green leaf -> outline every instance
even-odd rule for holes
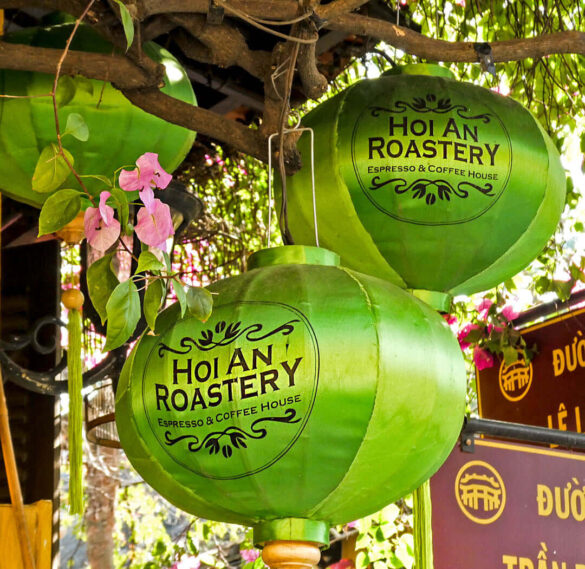
[[[127,52],[133,42],[134,36],[134,26],[132,17],[128,8],[121,0],[114,0],[118,5],[120,9],[120,14],[124,31],[127,43]]]
[[[575,284],[572,279],[568,281],[553,280],[552,285],[554,290],[561,301],[565,301],[570,297],[571,291]]]
[[[191,315],[204,322],[210,317],[213,306],[213,297],[207,289],[198,287],[189,287],[186,294],[186,300],[188,309]]]
[[[76,83],[73,78],[67,75],[62,75],[59,79],[56,92],[56,99],[58,107],[63,107],[67,105],[74,97],[76,93]]]
[[[39,217],[39,236],[55,232],[60,229],[75,218],[81,208],[81,199],[79,191],[71,189],[63,189],[48,197],[41,210]]]
[[[153,554],[159,556],[165,553],[165,552],[167,548],[164,542],[160,537],[155,544],[153,551]]]
[[[121,346],[128,340],[135,329],[141,315],[139,294],[136,286],[132,280],[128,279],[117,286],[112,293],[106,305],[107,320],[108,320],[105,349],[107,351],[114,349]]]
[[[368,553],[364,551],[360,551],[357,555],[356,560],[356,569],[365,569],[369,566],[370,561]]]
[[[128,193],[116,187],[111,187],[109,191],[111,192],[112,196],[116,203],[118,212],[119,220],[121,224],[122,232],[126,234],[126,229],[128,225],[129,214]]]
[[[172,286],[181,308],[181,317],[184,316],[185,312],[187,308],[187,302],[186,293],[182,283],[178,279],[174,278],[171,280]]]
[[[65,133],[62,135],[71,134],[75,138],[80,141],[84,142],[89,139],[89,129],[82,115],[78,113],[69,113],[66,124]]]
[[[148,251],[143,251],[140,255],[138,261],[138,265],[135,273],[140,273],[146,271],[158,271],[163,270],[165,266],[152,252]]]
[[[32,183],[32,189],[37,192],[42,193],[50,193],[57,189],[66,179],[70,175],[70,170],[59,151],[59,147],[54,143],[52,143],[43,149],[40,155],[33,174]],[[72,156],[68,151],[64,149],[65,156],[73,166],[74,161]]]
[[[169,254],[165,251],[163,251],[162,254],[163,254],[163,258],[165,262],[167,269],[168,273],[172,271],[172,263]]]
[[[104,183],[108,188],[112,188],[113,185],[111,180],[107,177],[102,175],[80,175],[81,178],[87,178],[96,179]]]
[[[165,287],[161,279],[158,278],[153,280],[146,290],[144,295],[143,308],[145,318],[149,327],[154,331],[157,317],[165,295]]]
[[[107,303],[113,291],[120,283],[111,268],[111,263],[114,253],[111,253],[99,259],[90,265],[87,272],[87,280],[89,295],[92,303],[99,315],[103,324],[107,318],[107,311],[106,309]]]
[[[512,346],[506,346],[502,348],[502,352],[504,357],[505,364],[510,365],[518,360],[518,351]]]
[[[75,78],[75,82],[77,91],[81,91],[86,93],[91,96],[94,92],[94,84],[92,80],[85,77],[81,75],[77,75]]]

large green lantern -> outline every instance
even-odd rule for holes
[[[321,244],[339,253],[346,266],[390,280],[400,286],[452,294],[477,292],[494,286],[524,268],[540,252],[555,229],[564,204],[565,178],[557,150],[537,120],[517,102],[488,90],[452,79],[449,71],[432,64],[406,66],[401,73],[363,81],[317,107],[303,119],[303,125],[315,129],[315,147],[317,211]],[[309,137],[304,135],[299,146],[306,167],[287,180],[289,227],[296,244],[314,244],[314,237],[309,160]]]
[[[132,166],[143,152],[158,152],[160,165],[171,173],[183,160],[191,148],[196,133],[153,116],[134,106],[109,83],[84,79],[80,77],[66,78],[61,83],[58,92],[60,125],[63,133],[69,114],[80,113],[89,127],[89,140],[82,142],[68,135],[62,142],[75,158],[75,167],[79,174],[112,176],[115,170],[123,166]],[[48,96],[28,99],[0,99],[0,191],[16,200],[40,207],[48,195],[33,191],[30,183],[42,148],[57,140],[52,99]],[[165,67],[163,92],[180,100],[196,104],[195,96],[185,71],[170,53],[153,43],[146,43],[143,47],[144,53]],[[51,93],[54,77],[48,74],[20,71],[0,70],[0,94],[36,96]],[[62,49],[73,28],[68,24],[49,28],[36,28],[4,36],[3,41]],[[82,26],[78,29],[71,47],[76,50],[111,54],[113,48],[91,28]],[[70,176],[63,187],[78,187],[74,177]],[[87,177],[84,182],[90,187],[98,181]]]
[[[465,394],[465,369],[459,346],[441,317],[425,304],[388,282],[340,267],[337,254],[313,247],[292,246],[259,251],[250,258],[248,273],[212,284],[208,289],[216,295],[213,313],[206,323],[181,315],[176,304],[159,317],[157,335],[142,336],[122,371],[117,394],[116,418],[121,444],[133,465],[149,484],[180,508],[209,519],[254,525],[257,544],[280,539],[327,543],[329,524],[346,522],[371,513],[417,487],[439,467],[452,448],[462,424]]]

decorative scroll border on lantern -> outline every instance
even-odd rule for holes
[[[285,336],[292,333],[296,322],[303,323],[311,339],[314,351],[314,380],[309,403],[304,417],[296,417],[296,412],[290,408],[286,410],[283,416],[279,417],[262,418],[262,420],[293,424],[300,423],[300,427],[292,439],[284,449],[262,466],[247,472],[231,476],[222,476],[212,475],[193,470],[192,466],[186,464],[168,451],[168,447],[182,440],[193,437],[197,439],[194,435],[186,435],[173,439],[167,430],[163,441],[157,434],[157,430],[153,424],[146,403],[145,385],[144,376],[149,366],[150,360],[156,352],[158,358],[162,357],[165,351],[178,354],[187,354],[195,347],[202,351],[210,350],[205,344],[202,349],[194,338],[186,337],[181,339],[180,344],[183,351],[179,351],[160,342],[155,344],[147,357],[143,372],[141,390],[144,413],[152,434],[172,461],[187,469],[194,474],[206,478],[220,480],[234,480],[256,474],[268,468],[285,456],[294,445],[302,433],[313,410],[318,389],[320,370],[320,352],[316,334],[309,320],[299,309],[285,303],[270,301],[237,301],[218,306],[215,311],[237,305],[276,306],[291,312],[298,317],[283,324],[261,336],[253,336],[249,339],[247,335],[261,332],[262,324],[254,324],[241,329],[232,325],[241,323],[232,323],[229,341],[222,345],[227,345],[247,332],[246,339],[253,341],[259,341],[280,332]],[[216,444],[211,441],[215,435],[218,440],[223,435],[231,433],[230,427],[221,432],[209,433],[200,444],[209,443],[208,450],[212,454],[217,454],[220,450],[211,451],[211,447],[216,448]],[[260,436],[246,435],[256,439],[264,438],[269,432],[265,429],[253,429],[261,420],[257,420],[250,427],[251,431]],[[199,440],[189,442],[188,451],[195,452],[200,450]],[[236,436],[239,446],[234,444],[236,448],[246,447],[242,432],[240,436]],[[226,459],[234,453],[232,449],[224,451],[222,447],[222,453]],[[229,326],[221,326],[220,332],[228,331]]]
[[[454,225],[466,223],[482,216],[495,205],[507,187],[512,171],[512,142],[509,134],[504,124],[497,114],[493,112],[467,116],[463,114],[469,112],[469,108],[464,105],[453,105],[450,98],[444,98],[438,99],[436,95],[428,93],[425,98],[414,96],[412,104],[405,101],[396,101],[393,108],[378,106],[365,107],[360,113],[353,128],[351,139],[351,157],[353,169],[357,180],[364,195],[376,209],[388,216],[400,221],[416,225],[429,226]],[[449,183],[448,188],[444,186],[444,180],[420,179],[413,182],[404,190],[401,183],[395,190],[397,194],[402,194],[412,189],[414,193],[410,198],[417,199],[425,197],[426,205],[432,205],[438,203],[448,204],[451,192],[461,198],[467,198],[469,193],[460,186],[468,184],[485,196],[494,198],[482,209],[476,213],[467,217],[450,221],[426,221],[409,219],[389,210],[374,199],[372,192],[389,183],[407,181],[397,178],[382,182],[375,176],[370,180],[369,185],[363,180],[358,168],[355,151],[355,143],[358,129],[363,115],[369,113],[376,118],[383,112],[400,114],[405,112],[409,109],[418,113],[428,113],[443,114],[453,111],[461,118],[468,120],[478,120],[486,124],[491,123],[491,116],[498,122],[508,142],[508,167],[505,180],[501,182],[501,188],[497,193],[493,193],[493,185],[488,183],[483,187],[467,182],[459,184],[457,190]],[[438,100],[436,107],[429,107],[426,101],[433,101]],[[435,192],[428,191],[431,186],[437,187]],[[481,103],[487,107],[487,103]]]
[[[223,321],[218,322],[213,330],[212,329],[202,330],[199,340],[189,337],[182,338],[179,344],[182,350],[172,348],[163,343],[159,344],[158,355],[162,358],[165,351],[183,355],[189,353],[193,347],[197,347],[201,351],[209,351],[217,347],[223,347],[229,345],[241,336],[245,334],[245,339],[252,342],[260,341],[265,339],[280,332],[285,336],[291,334],[294,330],[294,323],[301,321],[298,319],[294,319],[260,336],[252,335],[262,331],[264,325],[257,323],[240,330],[241,322],[235,322],[228,325]],[[214,334],[223,334],[223,338],[218,341],[213,340]]]
[[[263,439],[268,433],[267,428],[256,428],[261,422],[271,421],[294,424],[299,422],[302,418],[297,418],[295,409],[290,408],[285,411],[284,416],[276,417],[265,417],[258,419],[251,424],[249,432],[239,427],[231,426],[222,431],[218,431],[210,433],[199,443],[199,438],[195,435],[183,435],[173,439],[169,430],[165,432],[165,438],[167,446],[171,446],[183,440],[190,439],[196,439],[188,443],[188,450],[191,452],[197,452],[205,447],[208,451],[210,455],[215,454],[219,454],[220,446],[222,451],[223,456],[227,459],[231,457],[233,453],[232,446],[235,448],[248,448],[245,439],[249,438],[257,440]],[[229,442],[222,445],[219,442],[223,436],[229,436]]]

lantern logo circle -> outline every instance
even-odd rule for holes
[[[457,503],[463,514],[475,523],[486,525],[495,522],[503,513],[506,503],[506,491],[504,483],[498,471],[486,462],[477,460],[469,462],[462,466],[457,475],[455,482],[455,492]]]
[[[508,365],[502,360],[499,371],[499,384],[502,395],[508,400],[513,402],[518,401],[524,398],[528,392],[531,386],[533,377],[533,367],[531,362],[527,366],[523,357]]]
[[[314,330],[302,312],[288,304],[265,301],[240,301],[217,306],[208,321],[203,323],[191,317],[180,320],[150,345],[142,375],[141,400],[136,403],[142,406],[146,420],[141,426],[143,436],[149,441],[151,450],[163,464],[168,464],[169,459],[192,473],[208,478],[225,480],[241,478],[264,470],[284,456],[299,438],[311,414],[317,393],[319,374],[319,350]]]
[[[358,116],[352,133],[351,146],[353,174],[347,169],[344,176],[348,185],[353,186],[356,179],[364,196],[378,210],[395,219],[413,224],[435,226],[465,223],[483,215],[496,203],[508,185],[512,168],[512,146],[510,136],[502,120],[486,101],[485,94],[470,86],[442,83],[435,85],[426,77],[409,76],[394,87],[377,92]],[[392,78],[397,84],[400,78]]]

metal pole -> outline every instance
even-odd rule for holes
[[[475,434],[480,434],[501,437],[518,441],[556,445],[571,449],[578,449],[585,450],[585,434],[569,431],[565,431],[543,427],[486,419],[472,418],[466,417],[461,432],[462,451],[473,452]]]

